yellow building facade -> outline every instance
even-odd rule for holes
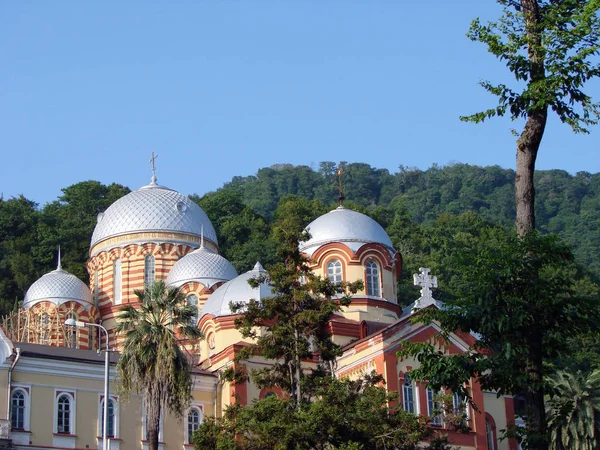
[[[189,348],[195,361],[193,399],[183,418],[164,416],[159,436],[161,450],[190,449],[189,438],[206,415],[219,417],[227,406],[237,402],[246,404],[271,392],[281,395],[278,389],[260,390],[249,381],[232,385],[219,379],[220,372],[233,365],[236,354],[249,344],[234,327],[235,316],[229,308],[230,303],[264,298],[273,295],[268,283],[252,288],[247,280],[268,274],[258,262],[253,269],[240,275],[219,252],[215,230],[205,213],[186,196],[158,184],[154,175],[150,184],[124,196],[100,214],[92,237],[88,262],[89,286],[60,268],[45,275],[29,288],[20,311],[4,319],[0,340],[0,410],[5,412],[0,433],[19,449],[102,449],[102,410],[104,402],[104,357],[97,351],[106,347],[105,339],[95,328],[76,328],[64,326],[67,319],[102,325],[108,331],[111,356],[108,433],[112,450],[144,449],[148,447],[143,399],[133,396],[127,399],[118,397],[115,363],[122,340],[115,332],[119,310],[125,304],[136,305],[135,291],[160,278],[169,286],[179,288],[197,312],[195,321],[206,337],[198,346]],[[406,374],[417,363],[395,356],[402,342],[435,340],[436,327],[412,324],[409,318],[418,307],[440,307],[430,291],[436,280],[426,271],[414,279],[422,288],[422,297],[404,311],[397,303],[397,280],[402,268],[402,259],[383,228],[367,216],[340,206],[307,225],[311,238],[299,247],[310,259],[312,272],[335,282],[362,280],[365,288],[353,296],[351,304],[333,316],[328,326],[332,339],[345,350],[335,365],[337,377],[353,377],[375,370],[386,378],[386,389],[398,392],[402,407],[416,414],[431,416],[433,397],[427,386],[412,382]],[[459,434],[447,429],[453,444],[465,449],[515,450],[516,442],[498,439],[499,431],[514,421],[512,399],[485,392],[474,382],[468,387],[478,408],[469,411],[470,433]],[[444,350],[449,353],[466,351],[475,339],[472,335],[456,334]],[[268,365],[269,361],[256,358],[239,365],[245,370]]]

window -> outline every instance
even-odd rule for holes
[[[48,313],[42,313],[40,320],[40,343],[48,345],[50,340],[50,319]]]
[[[438,426],[442,426],[442,418],[441,413],[439,410],[439,405],[437,401],[435,401],[435,394],[431,388],[427,388],[426,392],[427,394],[428,411],[428,415],[430,418],[432,425]]]
[[[12,429],[26,429],[25,424],[26,398],[26,393],[21,389],[17,389],[13,391],[11,399],[11,425]]]
[[[57,419],[56,423],[57,429],[57,433],[72,434],[72,406],[71,397],[67,394],[63,394],[59,396],[57,404]]]
[[[199,407],[194,406],[189,409],[187,417],[187,430],[186,435],[188,444],[192,442],[193,433],[198,429],[202,420],[202,413]]]
[[[98,309],[99,303],[99,280],[98,269],[96,269],[94,273],[94,299],[95,305]]]
[[[487,449],[490,450],[494,450],[496,449],[495,440],[495,435],[494,437],[495,432],[494,427],[490,421],[490,420],[486,418],[486,433]]]
[[[116,437],[116,416],[117,406],[115,400],[110,397],[108,402],[107,419],[107,436],[112,438]],[[100,404],[99,416],[98,416],[100,436],[103,436],[104,428],[104,398]]]
[[[367,295],[379,297],[380,295],[380,284],[379,269],[377,263],[373,260],[369,260],[366,264],[366,275]]]
[[[404,381],[402,389],[403,399],[403,407],[405,411],[412,413],[416,413],[415,403],[414,386],[412,381],[409,375],[405,373],[404,377]]]
[[[77,348],[77,326],[65,326],[65,347],[73,348]],[[77,321],[77,315],[71,310],[67,315],[67,319],[72,319]]]
[[[121,259],[119,258],[114,261],[113,266],[113,288],[114,304],[117,305],[121,304],[122,300],[122,268]]]
[[[336,259],[327,262],[327,278],[333,283],[337,284],[342,282],[342,265],[340,261]]]
[[[149,286],[154,282],[155,278],[155,259],[153,255],[146,255],[145,259],[144,278],[144,282],[145,286]]]
[[[190,320],[190,325],[194,326],[194,328],[197,324],[198,320],[198,297],[194,294],[190,294],[187,298],[187,304],[192,307],[194,308],[194,315]]]
[[[457,393],[454,393],[452,398],[453,400],[453,412],[455,416],[462,414],[464,414],[466,419],[468,419],[468,406],[466,398]]]

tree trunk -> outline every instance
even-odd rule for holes
[[[159,450],[159,445],[160,416],[161,414],[160,398],[153,398],[158,397],[156,392],[150,391],[147,396],[148,401],[146,422],[149,445],[149,450]]]
[[[528,438],[529,448],[535,450],[547,450],[549,446],[547,438],[547,425],[544,401],[543,373],[542,342],[541,330],[535,333],[532,333],[530,350],[527,363],[528,378],[530,379],[530,385],[526,387],[527,415],[526,424],[528,432]]]
[[[516,229],[518,236],[522,237],[535,230],[535,203],[534,176],[535,164],[539,148],[545,129],[548,111],[548,105],[544,101],[543,82],[545,78],[544,52],[542,39],[543,31],[538,0],[520,0],[521,10],[524,17],[529,66],[528,88],[531,96],[526,123],[517,143],[515,187],[516,211]],[[527,373],[530,384],[525,387],[528,413],[527,422],[527,432],[529,448],[533,450],[548,450],[547,425],[544,404],[544,391],[542,375],[543,355],[543,330],[536,330],[531,334],[529,345],[530,350],[527,360]]]
[[[300,358],[298,345],[299,337],[299,333],[297,327],[294,332],[295,336],[295,362],[296,366],[295,368],[296,372],[295,376],[296,392],[296,405],[299,411],[301,406],[302,394],[300,385],[301,373],[301,362]]]
[[[547,116],[547,108],[542,111],[538,111],[531,113],[528,117],[526,124],[517,144],[516,161],[515,191],[516,209],[516,228],[517,234],[521,237],[535,229],[535,203],[534,176],[535,164],[539,147],[545,128]]]
[[[517,145],[515,188],[516,210],[516,231],[520,237],[535,229],[534,195],[535,196],[533,180],[536,158],[546,125],[548,106],[530,106],[525,127],[519,138]],[[541,21],[538,0],[520,0],[521,8],[525,21],[525,25],[528,42],[528,59],[530,64],[528,86],[533,97],[531,103],[542,100],[543,92],[535,90],[541,88],[539,82],[545,79],[545,70],[542,37]]]

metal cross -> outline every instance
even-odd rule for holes
[[[437,277],[432,277],[430,274],[430,268],[419,268],[420,274],[414,274],[413,277],[415,286],[421,286],[421,298],[432,298],[432,288],[438,288]]]
[[[152,153],[152,156],[149,161],[152,165],[152,170],[154,176],[155,173],[155,166],[154,162],[158,155],[155,155],[153,151]]]
[[[342,181],[342,176],[343,168],[340,164],[338,167],[339,167],[337,172],[338,180],[338,185],[339,193],[338,200],[339,206],[342,206],[344,198],[343,192]]]

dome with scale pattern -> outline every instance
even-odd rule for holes
[[[207,314],[211,314],[214,318],[233,314],[230,308],[230,303],[242,303],[247,302],[252,299],[259,301],[260,299],[269,297],[273,295],[271,288],[268,283],[264,282],[254,288],[248,282],[248,280],[268,275],[267,273],[258,261],[253,269],[238,276],[219,287],[214,293],[210,295],[202,308],[200,316],[202,317]]]
[[[339,206],[339,207],[317,218],[306,227],[311,236],[309,240],[305,242],[301,242],[299,246],[301,251],[311,256],[320,247],[329,243],[338,242],[343,243],[349,247],[352,251],[357,252],[364,244],[375,243],[380,244],[387,248],[393,255],[395,252],[391,240],[386,232],[381,225],[371,218],[364,214]]]
[[[215,252],[203,246],[187,255],[175,263],[168,275],[166,280],[167,286],[179,287],[188,282],[197,282],[209,288],[219,282],[225,282],[237,277],[237,273],[235,269],[227,259]]]
[[[45,301],[51,302],[56,305],[60,305],[69,301],[73,301],[81,304],[88,309],[93,305],[93,298],[88,286],[75,276],[63,270],[59,268],[44,275],[31,285],[26,294],[23,303],[23,308],[29,308],[38,303]]]
[[[198,246],[198,239],[203,235],[204,239],[218,246],[215,230],[205,212],[194,202],[185,195],[152,182],[152,183],[128,194],[113,203],[105,212],[98,215],[98,220],[91,239],[91,249],[111,238],[134,233],[169,232],[192,236],[196,238],[187,240],[183,237],[179,239],[180,243],[194,246]],[[101,246],[96,249],[96,253],[106,247]]]

